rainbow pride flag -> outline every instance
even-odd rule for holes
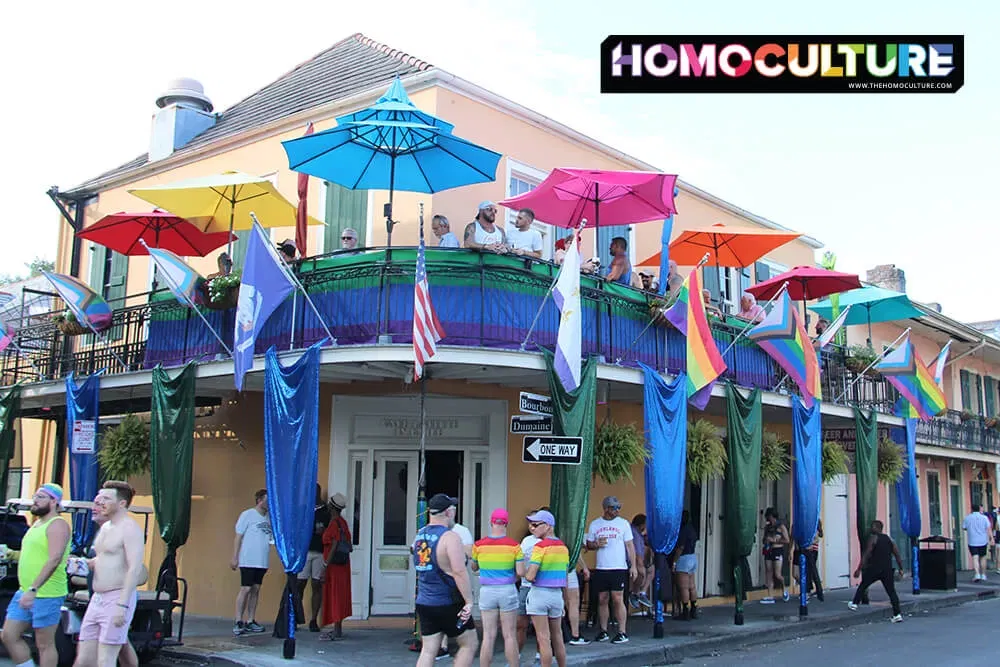
[[[701,410],[707,405],[715,381],[725,371],[726,366],[711,334],[701,294],[702,290],[699,277],[699,268],[694,268],[683,282],[676,301],[664,313],[665,318],[686,336],[686,354],[687,396],[692,405]]]
[[[940,385],[935,381],[935,377],[919,357],[907,334],[904,341],[895,349],[887,354],[875,368],[886,377],[889,382],[893,384],[921,420],[928,421],[942,412],[947,408],[946,398]],[[913,414],[912,410],[906,412]]]
[[[786,289],[775,303],[771,311],[764,320],[749,332],[748,337],[772,357],[788,374],[797,385],[802,395],[804,405],[809,409],[815,400],[822,400],[822,390],[820,378],[820,369],[815,349],[807,334],[800,315],[792,303]]]

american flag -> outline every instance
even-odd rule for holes
[[[436,343],[442,339],[445,334],[432,304],[427,279],[425,256],[425,246],[423,225],[421,223],[416,263],[414,302],[413,335],[414,361],[414,380],[422,378],[424,365],[436,354]]]

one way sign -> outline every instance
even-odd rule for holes
[[[523,443],[522,462],[529,463],[540,463],[557,464],[580,465],[582,457],[582,438],[578,437],[548,436],[526,436]]]

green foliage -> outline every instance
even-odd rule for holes
[[[848,455],[839,443],[831,441],[823,442],[822,459],[822,479],[824,483],[829,482],[839,475],[844,474],[848,474],[849,470],[848,465]]]
[[[31,261],[22,265],[29,270],[26,276],[24,273],[4,273],[0,274],[0,285],[4,285],[21,281],[41,275],[42,271],[54,272],[54,261],[37,256]]]
[[[768,481],[777,481],[790,471],[790,442],[782,441],[775,432],[763,431],[762,439],[761,465],[760,469],[761,479]]]
[[[100,440],[100,447],[97,454],[100,466],[106,478],[125,481],[130,477],[145,474],[150,470],[151,460],[151,453],[149,425],[134,414],[127,414],[120,423],[104,432]]]
[[[885,483],[894,483],[900,480],[904,471],[907,466],[900,446],[887,437],[879,442],[877,453],[878,463],[878,481]]]
[[[211,301],[216,302],[220,302],[226,297],[227,293],[230,288],[238,288],[240,285],[240,274],[238,271],[225,275],[216,277],[208,282],[208,288]]]
[[[643,436],[634,424],[617,424],[609,420],[600,425],[595,434],[594,457],[594,475],[613,485],[622,479],[627,478],[634,484],[631,471],[634,466],[644,464],[649,456]]]
[[[701,484],[708,480],[724,477],[728,457],[718,427],[709,420],[703,418],[688,424],[687,443],[687,471],[688,479],[694,484]]]

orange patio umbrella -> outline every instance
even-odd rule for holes
[[[773,250],[801,236],[798,232],[765,229],[717,223],[708,228],[687,230],[670,243],[668,256],[682,266],[697,266],[706,253],[710,254],[706,264],[721,267],[746,267]],[[660,267],[661,252],[657,252],[637,265]]]

